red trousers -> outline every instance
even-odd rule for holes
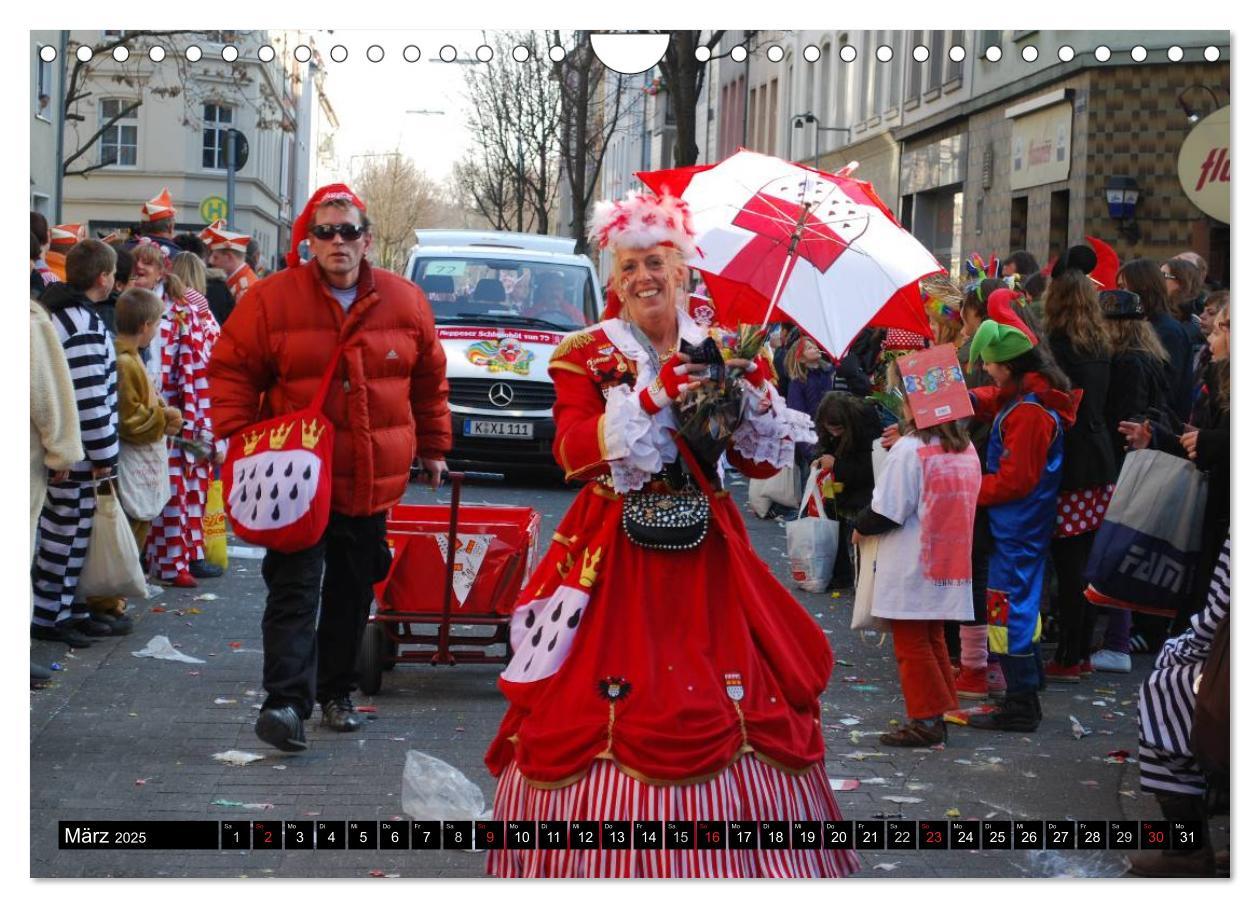
[[[908,717],[912,719],[932,719],[959,707],[954,684],[954,677],[946,646],[943,620],[891,620],[893,644]]]

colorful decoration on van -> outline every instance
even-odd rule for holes
[[[507,372],[522,376],[529,375],[530,365],[534,358],[534,353],[522,346],[520,341],[510,337],[493,340],[482,340],[469,346],[466,351],[466,358],[472,365],[484,368],[491,373]]]

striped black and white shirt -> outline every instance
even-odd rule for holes
[[[117,425],[117,370],[114,346],[100,317],[85,305],[70,305],[52,310],[51,317],[66,354],[79,412],[81,437],[87,458],[73,467],[75,471],[114,465],[118,459],[119,445]]]

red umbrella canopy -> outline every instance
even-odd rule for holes
[[[919,278],[942,271],[940,264],[897,220],[868,183],[806,167],[742,149],[719,164],[637,174],[652,191],[679,196],[690,205],[699,252],[688,264],[701,271],[721,320],[758,324],[768,320],[792,320],[832,354],[839,356],[866,325],[903,329],[931,337],[918,285]]]

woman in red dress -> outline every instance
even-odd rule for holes
[[[631,193],[624,201],[597,205],[593,236],[614,254],[610,319],[569,336],[556,350],[549,369],[556,388],[554,454],[570,479],[588,480],[553,536],[553,543],[523,593],[510,624],[514,655],[498,682],[510,705],[485,761],[498,782],[493,816],[507,820],[839,820],[826,773],[818,700],[832,671],[833,655],[822,631],[754,552],[736,507],[710,467],[697,465],[674,441],[673,402],[694,391],[701,368],[676,352],[681,341],[700,344],[706,333],[684,311],[685,258],[694,250],[686,204],[674,198]],[[493,851],[488,872],[499,876],[654,877],[843,876],[859,867],[853,852],[833,850],[549,850]],[[748,475],[766,477],[792,461],[795,442],[814,440],[808,418],[789,410],[770,384],[765,363],[731,362],[747,367],[742,419],[727,450],[728,460]],[[695,547],[671,551],[646,547],[627,535],[622,506],[647,492],[675,495],[694,481],[704,490],[712,508],[709,530]]]

